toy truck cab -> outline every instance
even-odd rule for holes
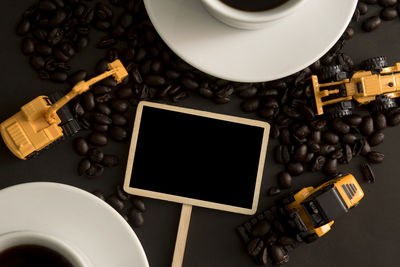
[[[292,196],[292,202],[285,207],[297,233],[305,242],[311,242],[322,236],[330,230],[335,220],[346,213],[352,208],[356,206],[363,197],[364,193],[355,178],[351,174],[346,175],[329,181],[316,188],[312,187],[308,187],[304,188]]]

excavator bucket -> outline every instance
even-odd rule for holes
[[[116,60],[108,64],[109,70],[115,70],[115,72],[113,75],[114,79],[118,82],[116,83],[121,83],[124,78],[128,76],[128,74],[126,70],[120,60]]]

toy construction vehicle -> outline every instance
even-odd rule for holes
[[[363,191],[355,178],[350,174],[348,174],[329,181],[317,187],[307,187],[302,189],[284,200],[283,207],[284,211],[287,215],[290,227],[298,238],[308,243],[314,241],[328,232],[333,224],[335,219],[344,214],[357,205],[364,195]]]
[[[73,98],[89,90],[92,85],[112,75],[119,84],[128,74],[120,60],[116,60],[108,65],[109,70],[87,81],[81,81],[76,84],[69,93],[64,96],[59,95],[47,96],[39,96],[23,106],[20,111],[0,124],[0,129],[1,135],[5,143],[14,155],[21,159],[26,159],[34,156],[41,150],[66,136],[72,135],[79,131],[80,127],[78,123],[73,117],[66,105]]]
[[[364,61],[364,70],[354,72],[350,79],[340,65],[326,67],[321,71],[320,78],[324,83],[319,83],[317,75],[312,75],[311,78],[314,91],[316,110],[318,115],[326,113],[331,118],[341,117],[352,114],[352,100],[361,105],[371,103],[373,111],[383,111],[397,106],[394,98],[400,97],[400,63],[396,63],[396,65],[391,67],[387,67],[386,57],[376,57]]]

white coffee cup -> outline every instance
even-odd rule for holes
[[[291,0],[279,6],[263,11],[251,12],[253,11],[245,11],[234,8],[226,4],[219,0],[201,0],[203,4],[207,11],[217,19],[226,24],[233,27],[243,29],[252,30],[256,29],[260,29],[266,26],[272,22],[276,21],[285,17],[291,14],[306,2],[308,0]]]
[[[13,231],[15,232],[10,232],[0,235],[0,253],[5,250],[16,246],[23,245],[37,245],[45,247],[50,249],[58,253],[63,256],[75,267],[90,267],[92,266],[87,258],[77,249],[56,237],[43,233],[31,231]]]

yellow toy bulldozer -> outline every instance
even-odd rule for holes
[[[87,81],[81,81],[76,84],[69,93],[62,97],[60,96],[39,96],[23,106],[20,111],[0,124],[0,133],[6,145],[14,155],[21,159],[26,159],[34,156],[41,150],[66,136],[73,135],[81,128],[65,105],[73,98],[89,90],[92,85],[112,75],[118,84],[129,75],[119,59],[108,64],[108,71],[105,72]]]
[[[397,106],[394,99],[400,96],[400,63],[396,63],[395,66],[387,67],[387,62],[386,57],[375,57],[364,61],[364,70],[354,72],[350,78],[347,78],[347,74],[340,65],[332,66],[327,67],[321,71],[320,78],[323,81],[328,81],[325,83],[319,83],[319,79],[316,75],[312,75],[311,79],[313,87],[315,100],[316,112],[319,115],[326,113],[330,118],[341,117],[352,114],[352,100],[361,105],[371,103],[373,111],[383,111]]]
[[[300,239],[308,243],[313,242],[328,232],[336,219],[340,216],[346,214],[349,210],[358,205],[359,201],[363,198],[364,194],[362,189],[353,175],[348,174],[331,180],[317,187],[307,187],[302,189],[284,200],[283,204],[284,212],[287,215],[290,228],[294,230],[295,235]]]

